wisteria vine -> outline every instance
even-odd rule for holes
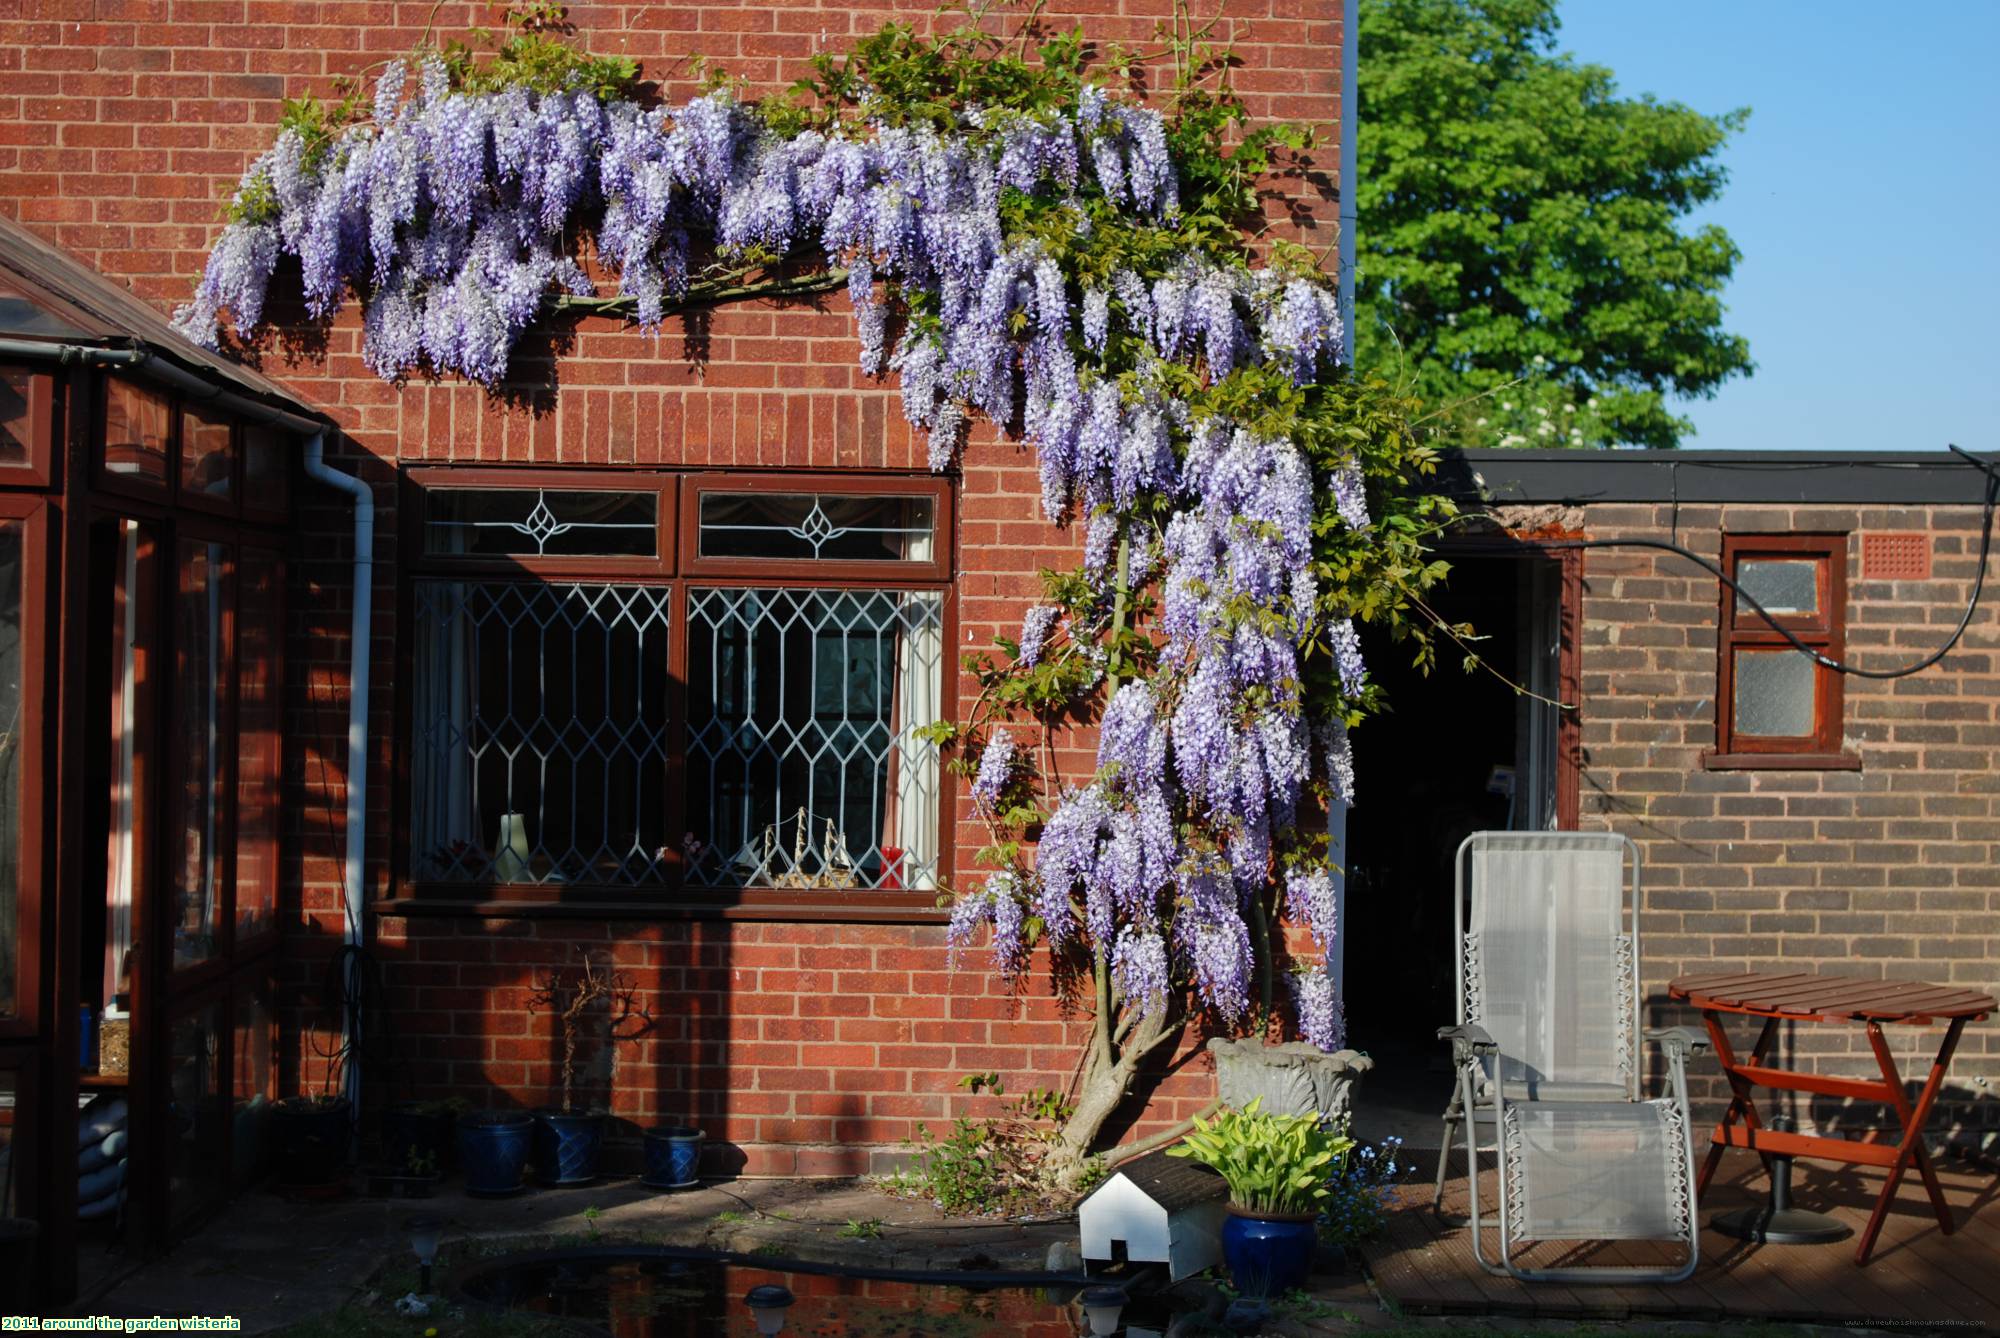
[[[1356,618],[1406,633],[1405,613],[1442,569],[1421,550],[1445,505],[1410,485],[1430,464],[1388,391],[1350,378],[1334,288],[1313,254],[1284,242],[1255,251],[1242,233],[1271,147],[1305,141],[1280,127],[1232,135],[1241,107],[1190,70],[1163,113],[1086,79],[1080,38],[1044,44],[1036,62],[999,56],[977,32],[925,42],[893,26],[842,61],[822,59],[813,98],[751,102],[722,87],[669,108],[587,87],[473,87],[437,54],[387,68],[367,105],[336,125],[291,123],[247,169],[180,330],[215,347],[224,318],[251,337],[281,262],[295,259],[306,312],[324,320],[359,295],[367,364],[386,380],[451,373],[498,387],[517,341],[559,295],[598,296],[581,237],[644,329],[657,329],[708,266],[845,270],[865,372],[898,374],[905,416],[927,434],[932,467],[952,468],[974,413],[1015,432],[1036,450],[1044,513],[1084,531],[1083,573],[1051,578],[1002,662],[976,663],[986,692],[972,719],[933,732],[957,752],[1000,869],[955,897],[948,932],[955,948],[988,931],[997,969],[1024,973],[1037,945],[1095,960],[1122,1004],[1157,1013],[1191,996],[1227,1025],[1267,1024],[1276,921],[1299,925],[1315,946],[1293,984],[1302,1034],[1328,1049],[1342,1043],[1341,1007],[1321,963],[1340,928],[1318,805],[1355,799],[1348,728],[1379,703],[1362,661]],[[1044,772],[1030,734],[1102,708],[1095,772],[1064,785]],[[907,77],[924,51],[948,57],[922,97]]]

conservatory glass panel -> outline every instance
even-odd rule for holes
[[[223,1162],[226,1111],[221,1072],[221,1005],[211,1004],[173,1019],[169,1029],[169,1080],[172,1115],[168,1137],[169,1196],[173,1220],[179,1221],[221,1196],[227,1169]]]
[[[930,561],[933,555],[934,502],[931,496],[706,492],[701,496],[699,552],[703,558],[722,558],[912,562]]]
[[[416,659],[413,755],[413,874],[423,880],[526,884],[625,884],[657,882],[664,876],[671,588],[662,586],[528,583],[431,580],[416,585]]]
[[[227,727],[224,565],[226,550],[222,544],[182,541],[180,548],[176,628],[178,678],[173,727],[178,733],[180,764],[179,831],[171,857],[177,893],[171,923],[175,968],[206,962],[217,954],[216,931],[223,875],[222,825],[225,820],[224,757]]]
[[[108,377],[106,384],[106,410],[102,460],[104,472],[161,484],[166,484],[170,413],[166,401],[124,381]]]
[[[225,501],[232,495],[234,484],[233,424],[228,420],[209,416],[195,409],[187,409],[182,416],[181,491]]]
[[[247,424],[242,429],[245,504],[268,512],[283,513],[287,508],[291,437],[270,427]]]
[[[520,489],[430,489],[426,494],[425,549],[434,556],[655,556],[657,552],[657,492],[575,491]]]
[[[810,888],[933,888],[937,876],[939,767],[937,748],[917,733],[941,717],[943,642],[939,593],[814,589],[692,589],[688,593],[687,859],[688,880],[696,885]]]
[[[245,546],[239,565],[239,595],[237,708],[237,813],[235,887],[236,943],[274,927],[279,863],[283,704],[279,679],[279,651],[283,633],[281,596],[282,564],[275,554]]]
[[[24,367],[0,367],[0,466],[17,466],[29,463],[33,435],[32,372]]]
[[[21,764],[23,693],[22,610],[23,523],[19,519],[0,520],[0,1017],[17,1013],[18,933],[20,901],[21,816],[23,776]]]

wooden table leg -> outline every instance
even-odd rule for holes
[[[1889,1103],[1894,1109],[1903,1128],[1905,1140],[1910,1138],[1914,1111],[1903,1089],[1902,1081],[1879,1024],[1871,1020],[1867,1025],[1867,1034],[1883,1074]],[[1933,1165],[1921,1138],[1921,1125],[1916,1128],[1914,1160],[1944,1234],[1950,1234],[1954,1229],[1952,1216],[1935,1173]]]
[[[1717,1012],[1704,1009],[1703,1018],[1720,1066],[1732,1090],[1732,1099],[1718,1127],[1718,1133],[1729,1129],[1740,1116],[1748,1128],[1755,1130],[1762,1127],[1754,1102],[1753,1085],[1741,1077],[1738,1071],[1739,1065]],[[1713,1139],[1695,1185],[1697,1201],[1704,1195],[1723,1154],[1725,1143]],[[1751,1053],[1751,1063],[1760,1064],[1776,1033],[1777,1018],[1767,1018]],[[1760,1158],[1769,1170],[1768,1158],[1761,1153]]]
[[[1913,1159],[1919,1162],[1944,1234],[1950,1234],[1955,1227],[1922,1145],[1923,1129],[1938,1093],[1967,1019],[1953,1018],[1926,1082],[1913,1109],[1901,1097],[1901,1082],[1876,1023],[1868,1023],[1868,1030],[1886,1079],[1897,1095],[1896,1106],[1905,1128],[1895,1161],[1890,1164],[1883,1189],[1858,1246],[1855,1258],[1857,1266],[1866,1263],[1903,1175]]]

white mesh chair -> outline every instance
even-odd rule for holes
[[[1638,850],[1622,835],[1594,833],[1480,832],[1458,848],[1454,924],[1459,951],[1458,1024],[1438,1033],[1453,1044],[1456,1087],[1446,1112],[1433,1209],[1439,1207],[1455,1129],[1466,1144],[1474,1257],[1490,1272],[1534,1282],[1681,1281],[1693,1272],[1697,1256],[1693,1157],[1686,1098],[1685,1057],[1706,1040],[1686,1028],[1647,1031],[1669,1059],[1669,1091],[1663,1099],[1640,1099],[1638,1055]],[[1664,1240],[1682,1243],[1685,1261],[1656,1267],[1611,1265],[1532,1269],[1516,1262],[1524,1246],[1535,1241]],[[1479,1205],[1479,1154],[1498,1153],[1498,1211],[1486,1216]],[[1496,1230],[1499,1249],[1489,1258],[1483,1237]]]

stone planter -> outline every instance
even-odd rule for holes
[[[1301,1041],[1273,1045],[1256,1039],[1213,1038],[1207,1044],[1216,1066],[1218,1096],[1224,1103],[1241,1110],[1253,1099],[1262,1098],[1261,1111],[1276,1115],[1319,1114],[1344,1127],[1350,1118],[1355,1084],[1373,1065],[1372,1058],[1351,1049],[1329,1054]]]

